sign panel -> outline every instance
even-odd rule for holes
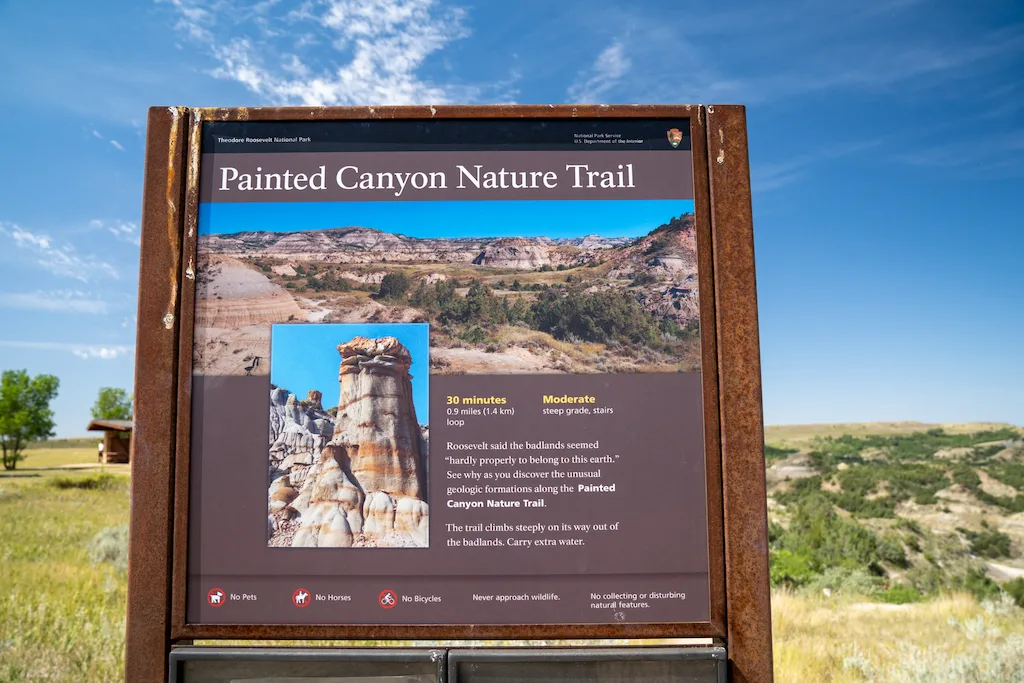
[[[202,126],[192,370],[186,617],[188,624],[667,624],[711,621],[711,606],[697,233],[689,119],[578,119],[211,121]]]

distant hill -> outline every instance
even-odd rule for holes
[[[772,576],[775,585],[835,588],[851,577],[876,582],[878,590],[895,585],[908,599],[950,590],[968,590],[980,598],[993,596],[1010,583],[1024,581],[1024,429],[1004,423],[929,424],[914,422],[870,423],[772,426],[765,428]],[[1024,592],[1024,583],[1007,590]]]
[[[1024,436],[1024,428],[1005,423],[987,422],[952,423],[927,423],[912,421],[893,422],[838,423],[828,424],[782,425],[765,426],[765,442],[777,446],[801,446],[809,444],[815,437],[838,436],[845,434],[854,436],[907,434],[926,431],[930,429],[941,429],[950,434],[961,434],[1006,428],[1018,429]]]

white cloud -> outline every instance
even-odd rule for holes
[[[54,291],[40,291],[19,293],[15,292],[0,292],[0,308],[6,308],[37,311],[58,312],[64,312],[101,315],[108,313],[108,307],[106,302],[93,296],[77,290],[58,290]]]
[[[98,230],[105,230],[111,234],[117,239],[135,246],[140,246],[141,239],[137,223],[114,219],[114,220],[93,219],[89,223],[90,228]]]
[[[234,0],[222,0],[209,9],[198,0],[161,0],[172,4],[179,16],[176,27],[207,47],[218,64],[210,73],[217,78],[234,81],[275,105],[346,105],[442,103],[452,101],[480,101],[488,93],[495,93],[499,99],[508,98],[507,81],[498,81],[482,86],[435,82],[421,75],[427,58],[467,35],[464,10],[442,6],[435,0],[325,0],[304,3],[297,7],[279,7],[277,2],[261,2],[256,12],[241,6]]]
[[[128,353],[128,347],[120,346],[112,347],[98,346],[73,349],[72,352],[75,356],[85,359],[97,358],[107,360],[117,358]]]
[[[15,246],[30,253],[36,264],[55,275],[76,279],[86,283],[107,278],[117,279],[119,275],[113,266],[93,255],[80,255],[71,244],[56,245],[52,239],[45,235],[31,232],[11,222],[0,222],[0,234],[10,238]]]
[[[116,149],[120,151],[125,151],[124,146],[115,139],[108,139],[101,133],[97,130],[93,129],[91,132],[94,137],[100,140],[108,142],[112,146]]]
[[[611,90],[622,82],[623,78],[629,71],[632,64],[625,52],[624,40],[617,40],[599,54],[593,66],[580,74],[576,82],[571,85],[568,91],[568,101],[585,104],[603,102],[602,98]]]
[[[134,352],[134,345],[99,345],[56,342],[43,342],[0,340],[0,347],[47,351],[67,352],[84,359],[99,359],[108,360],[118,358]]]

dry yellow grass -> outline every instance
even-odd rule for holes
[[[544,332],[532,330],[526,328],[511,326],[502,326],[494,337],[501,344],[513,343],[520,345],[534,343],[553,349],[581,361],[591,360],[596,356],[604,352],[607,348],[602,344],[585,342],[573,343],[561,341]]]
[[[985,608],[968,595],[950,595],[919,604],[903,605],[857,602],[851,599],[821,599],[802,597],[783,591],[775,591],[772,597],[774,664],[777,683],[925,680],[936,681],[959,666],[989,666],[985,657],[1016,656],[1018,643],[1014,638],[1024,638],[1024,610],[1004,604]],[[987,678],[983,668],[979,678],[965,677],[952,680],[1023,680],[1011,674],[1009,678]]]
[[[885,436],[926,431],[930,429],[941,429],[951,434],[965,434],[1007,428],[1017,429],[1024,436],[1024,428],[1005,423],[983,422],[957,423],[926,423],[910,421],[901,422],[879,422],[765,426],[765,442],[775,445],[801,448],[810,444],[814,438],[820,437],[849,435],[859,437],[870,435],[878,435]]]

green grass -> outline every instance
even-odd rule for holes
[[[77,449],[92,449],[94,453],[96,449],[96,444],[102,441],[102,435],[98,433],[96,436],[92,436],[58,439],[50,439],[43,441],[34,442],[27,448],[30,450],[74,448]]]
[[[7,479],[45,477],[67,475],[71,473],[89,473],[105,471],[109,473],[128,474],[130,467],[126,464],[108,464],[104,466],[97,462],[97,452],[95,446],[88,448],[63,447],[31,449],[24,452],[24,459],[19,462],[15,471],[0,470],[0,488]]]
[[[90,547],[95,536],[103,529],[123,525],[128,517],[128,477],[112,475],[106,477],[71,475],[0,479],[0,571],[7,593],[0,601],[0,682],[29,681],[115,681],[123,679],[124,620],[126,583],[123,573],[109,564],[90,562]],[[84,481],[105,479],[104,488],[57,487],[60,480]]]

